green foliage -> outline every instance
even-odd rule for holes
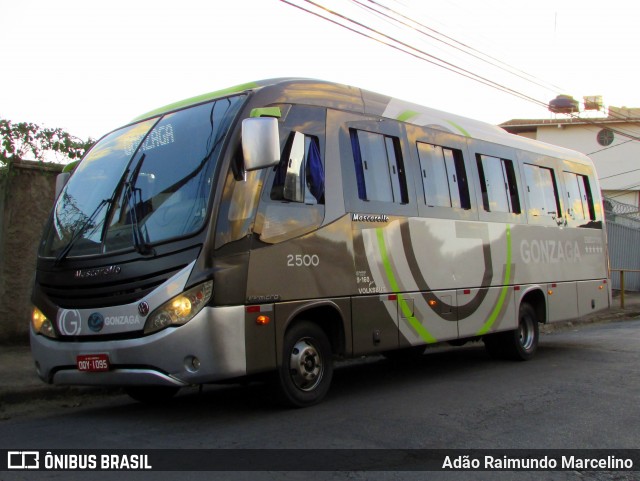
[[[65,162],[71,160],[80,159],[95,141],[91,139],[84,141],[71,135],[60,128],[44,128],[36,124],[27,122],[14,123],[0,117],[0,169],[10,172],[13,161],[22,160],[37,160],[42,162],[52,160]]]

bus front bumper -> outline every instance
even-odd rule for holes
[[[31,332],[31,348],[39,377],[47,383],[65,385],[119,386],[136,385],[184,386],[192,384],[200,384],[238,377],[246,375],[244,306],[205,308],[186,324],[175,328],[168,328],[155,334],[133,339],[101,341],[69,342],[52,339]],[[94,356],[108,359],[108,371],[80,371],[77,362],[79,356]]]

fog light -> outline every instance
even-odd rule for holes
[[[193,369],[197,371],[200,368],[201,364],[200,360],[196,357],[193,357],[191,362]]]
[[[201,363],[199,359],[197,357],[193,356],[187,356],[184,361],[185,369],[190,372],[194,373],[200,369]]]

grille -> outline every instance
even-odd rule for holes
[[[68,268],[63,271],[49,271],[39,270],[37,277],[37,282],[43,294],[59,307],[73,309],[93,308],[127,304],[138,301],[184,268],[197,257],[198,249],[191,249],[177,253],[152,259],[137,259],[117,264],[120,269],[118,274],[113,276],[106,276],[102,279],[96,278],[76,278],[74,274],[77,269],[84,269],[102,267],[98,265],[90,265],[76,266],[72,269]]]
[[[91,285],[74,284],[64,285],[54,285],[40,284],[42,291],[57,305],[63,308],[72,308],[77,309],[109,306],[127,304],[138,301],[187,265],[185,264],[169,271],[158,273],[152,276],[127,279],[119,278],[117,282]]]

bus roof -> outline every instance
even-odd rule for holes
[[[136,122],[218,98],[242,92],[259,92],[264,106],[276,103],[294,103],[336,108],[393,119],[420,126],[424,126],[460,135],[472,139],[477,139],[554,157],[559,157],[592,165],[590,159],[582,153],[512,134],[497,126],[484,122],[354,87],[327,81],[301,78],[276,78],[246,83],[179,101],[148,112],[136,118],[131,122]]]

